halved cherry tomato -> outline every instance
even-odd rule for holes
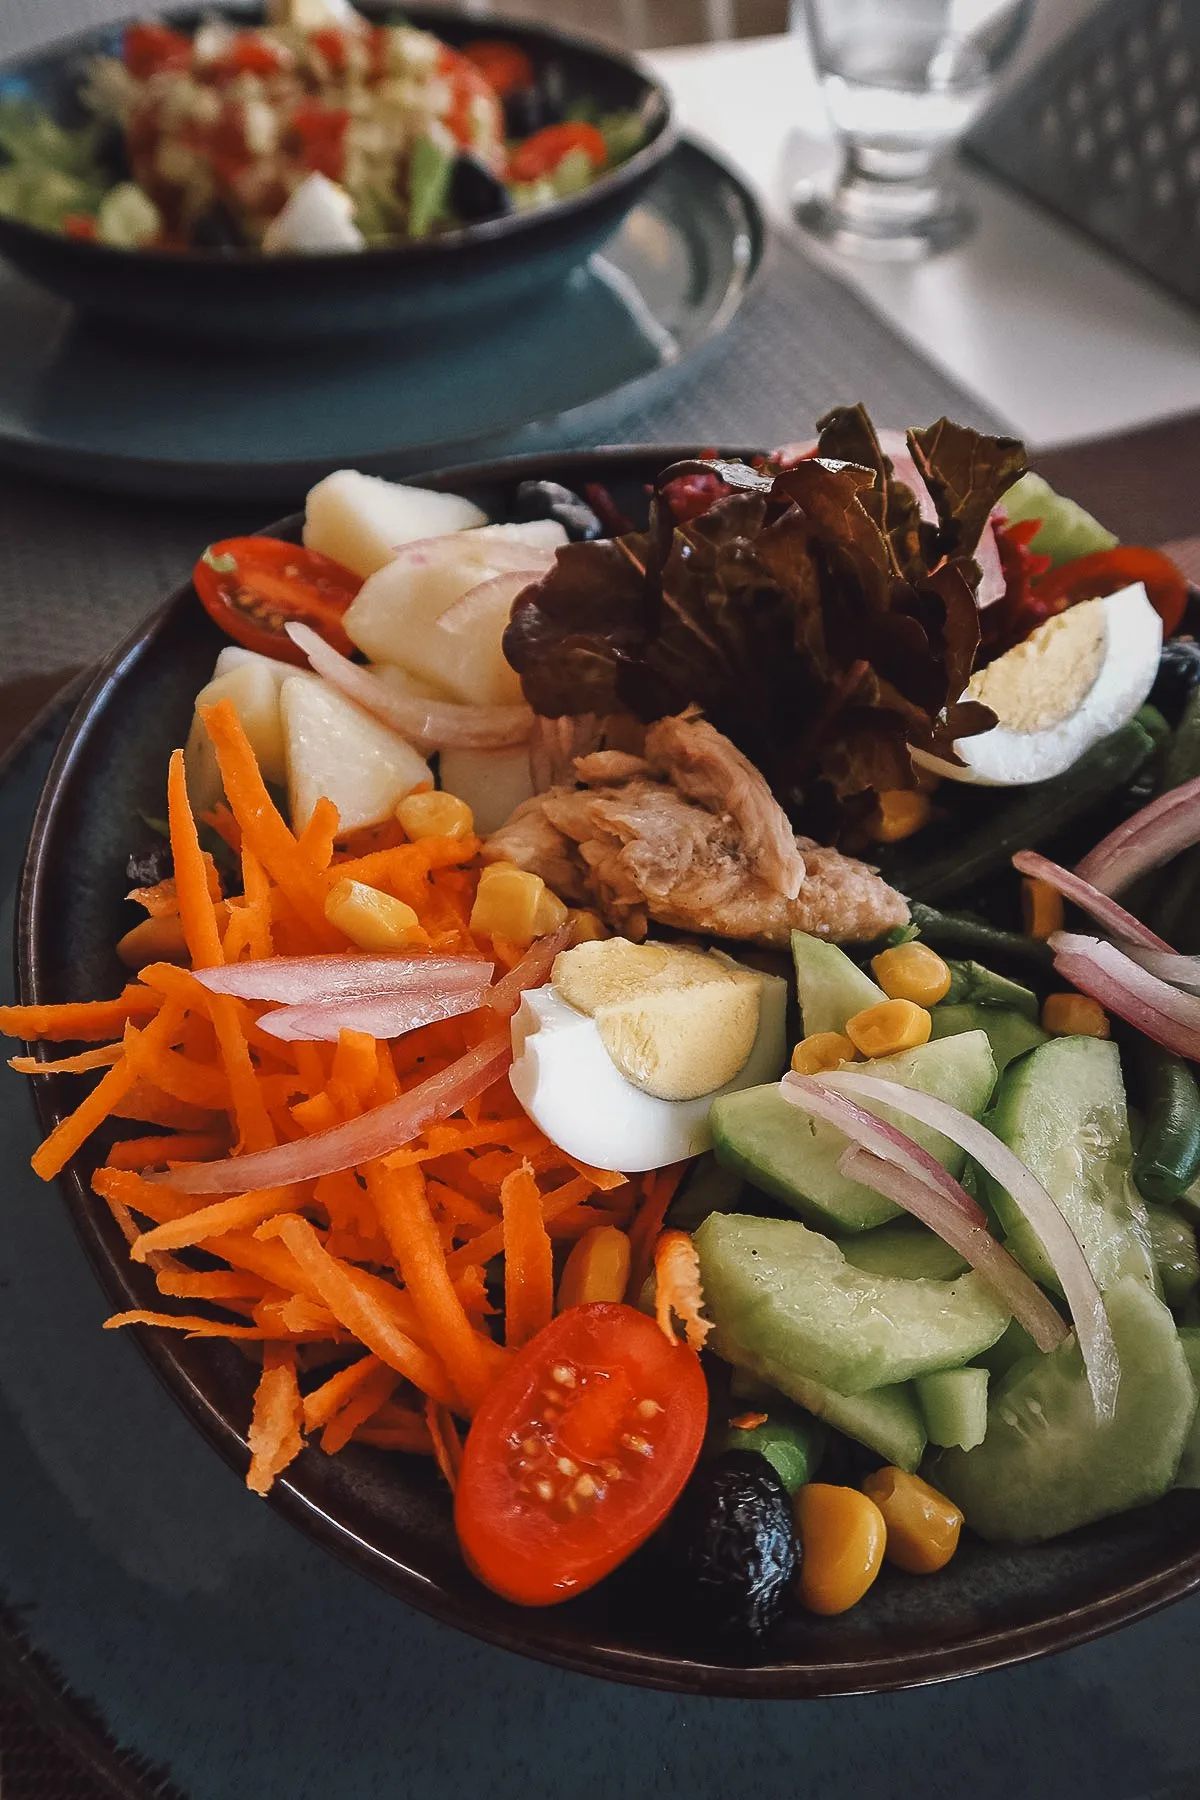
[[[583,149],[596,169],[602,168],[609,157],[603,135],[596,126],[581,122],[565,122],[547,126],[532,135],[512,151],[509,161],[509,174],[512,179],[521,182],[531,182],[553,173],[568,154],[577,149]]]
[[[363,583],[357,575],[319,552],[265,536],[229,539],[211,545],[194,567],[193,583],[203,606],[219,627],[243,647],[305,667],[306,658],[285,633],[287,622],[304,622],[316,630],[342,654],[351,655],[355,649],[339,621]]]
[[[62,220],[62,230],[66,237],[82,241],[94,241],[98,236],[98,225],[94,216],[83,213],[69,213]]]
[[[1105,596],[1138,581],[1144,582],[1149,600],[1162,619],[1165,636],[1177,632],[1187,606],[1188,588],[1185,577],[1172,560],[1157,550],[1139,546],[1120,545],[1112,549],[1091,553],[1064,564],[1041,577],[1034,586],[1034,598],[1041,603],[1052,603],[1046,608],[1050,613],[1084,600]]]
[[[128,70],[138,79],[144,79],[163,69],[186,69],[191,63],[192,45],[189,37],[156,23],[135,24],[126,29],[123,40],[123,60]]]
[[[485,77],[496,93],[503,98],[511,93],[533,86],[535,81],[534,67],[528,55],[517,45],[503,40],[481,39],[463,45],[463,52]]]
[[[216,81],[232,79],[241,74],[270,75],[288,65],[288,55],[283,49],[253,30],[237,32],[218,58],[204,67],[203,73]]]
[[[479,141],[498,140],[503,137],[503,113],[496,91],[480,71],[465,55],[443,45],[438,58],[438,73],[449,89],[449,102],[443,122],[462,148],[471,150]]]
[[[345,109],[326,107],[314,98],[305,98],[291,114],[290,125],[298,140],[300,160],[307,169],[317,171],[334,180],[341,180],[345,166],[345,138],[351,114]]]
[[[498,1594],[521,1605],[550,1605],[577,1594],[606,1576],[648,1538],[678,1498],[699,1456],[707,1418],[707,1388],[698,1356],[683,1344],[671,1344],[652,1319],[626,1305],[599,1302],[566,1309],[527,1344],[483,1400],[468,1435],[455,1498],[456,1527],[464,1557],[474,1573]]]

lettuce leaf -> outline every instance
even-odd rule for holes
[[[909,743],[952,756],[952,742],[995,723],[987,708],[961,700],[979,650],[978,567],[969,555],[997,500],[1025,468],[1022,446],[940,421],[908,441],[938,511],[937,524],[923,523],[913,493],[896,479],[863,408],[842,408],[822,420],[817,455],[782,472],[709,457],[675,465],[657,481],[647,531],[563,548],[550,572],[519,597],[503,645],[533,709],[548,716],[629,711],[648,722],[695,704],[761,768],[797,827],[823,837],[852,837],[882,789],[913,786]],[[711,473],[729,490],[698,516],[679,521],[670,512],[670,484],[695,473]]]

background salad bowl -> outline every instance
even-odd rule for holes
[[[427,333],[471,315],[485,331],[488,320],[562,281],[610,235],[670,154],[677,137],[667,90],[632,60],[547,27],[488,18],[485,35],[515,43],[540,75],[552,67],[565,105],[585,101],[602,113],[634,113],[643,126],[641,147],[574,194],[422,239],[319,254],[134,250],[42,229],[0,213],[0,252],[20,271],[88,312],[134,328],[231,344],[269,345],[318,339],[332,341],[385,332]],[[120,53],[121,32],[107,27],[34,52],[0,66],[0,96],[31,100],[61,123],[80,123],[79,87],[91,57]],[[432,31],[453,47],[482,36],[480,22],[431,7],[405,8],[405,23]],[[262,23],[262,9],[228,11],[238,25]],[[190,30],[212,13],[172,15],[171,25]],[[393,9],[367,4],[360,11],[381,22]]]
[[[484,1639],[563,1666],[651,1687],[762,1698],[868,1692],[922,1684],[1010,1664],[1095,1637],[1200,1587],[1200,1501],[1187,1491],[1034,1548],[1014,1549],[966,1538],[954,1560],[932,1581],[891,1570],[853,1610],[837,1618],[792,1614],[762,1653],[743,1655],[713,1647],[692,1629],[653,1541],[600,1587],[566,1604],[543,1609],[512,1606],[477,1583],[461,1561],[445,1491],[429,1462],[353,1444],[337,1457],[306,1448],[271,1489],[270,1501],[311,1538],[408,1603]],[[161,812],[162,774],[169,751],[181,741],[221,640],[188,585],[111,657],[79,704],[48,778],[31,836],[20,900],[18,955],[21,1000],[37,1004],[106,996],[121,984],[112,946],[125,925],[122,874],[139,813]],[[515,517],[517,484],[530,478],[606,486],[619,512],[644,517],[647,486],[664,466],[695,451],[654,447],[529,457],[450,471],[424,484],[474,500],[495,522]],[[245,1473],[254,1369],[235,1347],[135,1328],[140,1346],[177,1402],[234,1468]],[[77,1159],[61,1182],[75,1225],[109,1299],[117,1309],[153,1308],[159,1300],[151,1270],[129,1260],[127,1242]],[[54,1074],[37,1082],[37,1102],[47,1130],[79,1102],[74,1077]],[[298,515],[270,528],[277,536],[299,541]]]

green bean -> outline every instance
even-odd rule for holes
[[[1134,1157],[1134,1177],[1139,1190],[1147,1200],[1170,1205],[1183,1195],[1200,1173],[1200,1091],[1189,1064],[1151,1041],[1138,1036],[1133,1051],[1142,1079],[1145,1125]]]
[[[1049,973],[1053,965],[1053,956],[1046,941],[1023,934],[1003,930],[970,913],[945,912],[915,900],[910,907],[911,921],[919,929],[922,939],[937,949],[945,951],[977,951],[983,960],[997,956],[1009,958],[1038,973]]]

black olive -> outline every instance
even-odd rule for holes
[[[173,875],[173,858],[170,846],[165,842],[144,853],[131,853],[126,860],[125,875],[132,886],[143,887],[154,886]]]
[[[125,132],[122,126],[114,120],[104,122],[98,129],[94,154],[98,166],[117,183],[131,179],[131,169],[128,157]]]
[[[190,233],[190,243],[193,248],[218,252],[236,251],[247,247],[247,240],[235,216],[223,202],[215,199],[193,222]]]
[[[526,480],[519,485],[516,501],[516,519],[523,522],[550,519],[560,523],[573,541],[584,541],[601,538],[605,535],[604,527],[593,509],[574,491],[556,482],[545,480]]]
[[[502,216],[514,210],[512,197],[502,181],[477,159],[465,153],[457,156],[451,176],[449,195],[451,207],[458,218],[467,223]]]
[[[1161,653],[1157,677],[1148,699],[1176,723],[1193,692],[1200,683],[1200,645],[1192,637],[1178,637],[1165,643]]]
[[[749,1646],[764,1638],[780,1618],[799,1571],[800,1550],[787,1493],[774,1468],[757,1452],[731,1451],[701,1466],[678,1503],[672,1521],[671,1552],[685,1586],[684,1600],[699,1625],[723,1639]]]
[[[546,117],[542,94],[535,84],[510,91],[504,98],[503,103],[505,130],[506,137],[510,139],[524,139],[534,134],[550,121]]]

